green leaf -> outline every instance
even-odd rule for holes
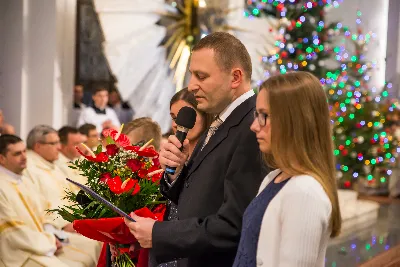
[[[102,152],[102,145],[101,144],[97,146],[95,153],[96,155]]]
[[[115,144],[115,141],[111,138],[113,137],[109,136],[107,138],[106,136],[106,141],[107,145],[114,144]]]

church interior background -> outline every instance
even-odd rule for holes
[[[31,128],[39,124],[47,124],[57,129],[69,123],[69,116],[73,106],[73,87],[79,83],[84,89],[83,103],[90,105],[93,84],[101,83],[109,89],[117,87],[123,100],[128,102],[135,112],[135,117],[150,117],[160,124],[163,133],[170,131],[169,99],[178,91],[187,85],[189,74],[187,70],[191,47],[202,37],[216,31],[227,31],[238,37],[249,51],[253,64],[252,84],[256,90],[261,81],[278,72],[284,72],[293,65],[285,65],[286,51],[294,47],[288,33],[303,23],[301,16],[291,22],[279,7],[284,1],[261,0],[83,0],[0,0],[0,106],[6,122],[14,126],[16,133],[24,139]],[[354,186],[346,179],[341,183],[340,198],[344,230],[340,237],[332,241],[328,249],[325,266],[400,266],[400,181],[397,140],[392,154],[387,157],[391,161],[390,174],[374,183],[367,179],[365,184]],[[359,0],[320,1],[325,4],[322,28],[333,23],[336,29],[327,35],[339,37],[331,44],[332,59],[323,62],[328,66],[344,54],[339,51],[344,42],[355,41],[359,46],[369,44],[362,53],[372,66],[368,75],[369,90],[373,98],[384,96],[388,98],[388,116],[394,119],[391,134],[393,140],[400,139],[398,125],[400,107],[398,103],[400,63],[400,2],[396,0],[365,1]],[[323,67],[322,63],[311,68],[307,57],[301,60],[311,71]],[[389,258],[394,259],[397,254],[397,265],[389,265]],[[347,48],[351,53],[358,51],[356,46]],[[300,1],[306,6],[313,1]],[[342,168],[338,173],[344,177],[345,173]],[[396,193],[389,193],[391,186]]]

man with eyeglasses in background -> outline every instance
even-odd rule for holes
[[[31,179],[40,189],[42,195],[49,201],[51,206],[47,209],[54,209],[64,204],[65,190],[74,190],[73,186],[66,181],[66,175],[55,163],[59,157],[60,143],[60,139],[57,131],[51,127],[46,125],[40,125],[33,128],[29,133],[27,139],[27,167],[24,174]],[[100,244],[93,240],[88,239],[82,236],[77,234],[73,228],[72,224],[58,216],[57,218],[54,214],[49,213],[48,216],[55,217],[52,224],[44,224],[45,231],[52,233],[60,240],[63,245],[73,244],[91,258],[92,262],[91,266],[96,263],[100,250]]]

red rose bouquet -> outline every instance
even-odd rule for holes
[[[146,148],[149,142],[142,146],[131,146],[128,137],[120,133],[122,129],[118,131],[110,129],[103,132],[106,142],[106,146],[99,145],[95,152],[83,145],[88,153],[84,153],[77,147],[78,152],[85,158],[74,161],[70,167],[79,170],[83,176],[87,177],[86,185],[107,200],[128,214],[133,211],[140,216],[153,218],[162,221],[164,208],[162,197],[159,191],[159,181],[162,176],[162,172],[158,160],[158,153],[150,148]],[[71,191],[66,191],[66,198],[70,204],[51,211],[56,212],[66,220],[73,223],[74,229],[86,237],[106,243],[112,243],[121,248],[121,255],[115,260],[115,265],[121,267],[134,266],[128,250],[123,248],[123,244],[130,244],[136,241],[120,216],[108,207],[81,190],[76,194]],[[147,266],[147,257],[145,262],[142,266]]]

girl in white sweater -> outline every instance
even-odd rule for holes
[[[329,113],[326,95],[317,78],[306,72],[296,72],[272,77],[264,82],[261,86],[256,105],[255,118],[251,128],[256,134],[260,149],[263,153],[268,165],[276,169],[265,178],[259,190],[258,196],[250,203],[243,217],[242,233],[234,267],[253,267],[257,266],[280,267],[323,267],[329,237],[334,237],[338,235],[341,227],[341,219],[338,201],[335,173],[332,138]]]

